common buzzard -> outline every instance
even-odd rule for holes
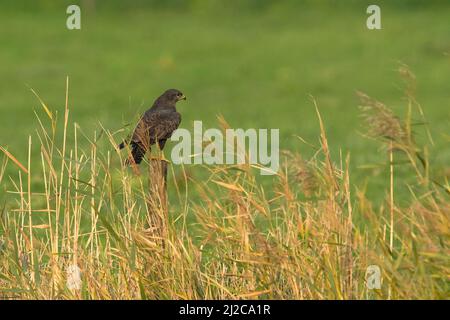
[[[157,144],[162,151],[167,140],[178,127],[181,121],[181,116],[176,109],[176,103],[181,100],[186,100],[186,97],[183,93],[176,89],[169,89],[156,99],[152,107],[145,112],[139,121],[129,141],[124,141],[119,146],[120,150],[129,144],[131,148],[132,159],[127,160],[127,164],[130,164],[133,160],[137,165],[141,162],[146,152],[151,150],[151,146],[157,143]]]

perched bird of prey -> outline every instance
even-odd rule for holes
[[[127,160],[127,164],[134,162],[134,163],[139,164],[142,160],[146,152],[150,150],[152,145],[157,144],[161,150],[163,149],[167,139],[171,137],[172,133],[177,129],[181,121],[181,116],[176,109],[176,103],[181,100],[186,100],[186,97],[183,93],[176,89],[169,89],[156,99],[151,108],[146,111],[140,119],[129,141],[122,142],[118,147],[121,149],[130,144],[132,159]]]

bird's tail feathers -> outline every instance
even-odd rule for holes
[[[131,156],[125,161],[125,165],[130,166],[128,165],[135,164],[140,164],[146,152],[146,149],[141,145],[138,143],[132,142],[130,143],[131,149]]]

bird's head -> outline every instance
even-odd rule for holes
[[[170,90],[166,90],[158,99],[160,101],[162,101],[169,104],[173,104],[173,105],[177,102],[181,100],[186,100],[186,96],[180,91],[176,89],[168,89]]]

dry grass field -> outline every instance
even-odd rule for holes
[[[70,120],[69,91],[67,86],[65,112],[59,121],[41,99],[43,110],[35,113],[40,127],[35,138],[30,136],[28,162],[22,163],[5,149],[0,174],[0,182],[8,177],[4,175],[7,165],[19,168],[18,175],[10,177],[12,188],[8,192],[11,203],[2,212],[0,223],[0,297],[28,299],[375,299],[448,299],[450,190],[448,179],[441,184],[430,175],[427,146],[415,143],[410,117],[401,121],[381,102],[359,92],[363,119],[368,121],[368,135],[384,145],[388,162],[389,179],[385,181],[385,202],[375,204],[367,197],[364,190],[354,187],[349,169],[351,154],[342,154],[337,159],[331,156],[325,127],[318,104],[312,99],[317,111],[317,150],[312,158],[306,159],[296,152],[282,151],[282,168],[275,178],[270,193],[255,178],[256,168],[249,165],[203,167],[209,176],[204,180],[195,180],[182,168],[175,170],[169,165],[169,186],[164,185],[157,158],[142,165],[139,174],[121,164],[124,156],[117,148],[116,134],[106,130],[91,137],[83,135],[77,124]],[[399,165],[407,167],[414,179],[407,202],[401,205],[396,204],[395,171]],[[377,265],[382,271],[381,289],[368,290],[365,275],[368,265]],[[421,108],[407,87],[406,93],[408,114],[420,112]],[[39,161],[32,161],[31,153],[32,145],[38,145],[40,152]],[[189,195],[195,191],[200,201],[191,201]],[[84,140],[89,147],[79,148],[80,140]],[[176,195],[168,202],[166,192]],[[73,138],[74,144],[66,143],[69,135]],[[408,69],[401,69],[408,76],[412,76]],[[32,188],[31,180],[40,181]],[[222,128],[228,126],[222,118]]]

